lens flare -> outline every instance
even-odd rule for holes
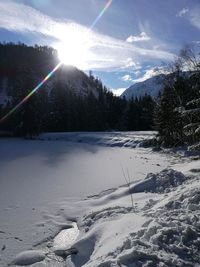
[[[105,6],[97,17],[92,24],[90,28],[91,29],[95,28],[94,27],[102,16],[103,16],[106,11],[110,6],[111,5],[113,0],[109,0]]]
[[[59,28],[61,36],[67,36],[67,38],[61,38],[62,41],[55,45],[58,52],[59,59],[66,65],[72,65],[77,67],[80,69],[84,70],[88,69],[88,62],[93,59],[93,55],[90,50],[90,49],[93,45],[93,43],[91,39],[91,31],[112,3],[112,0],[109,0],[97,17],[91,25],[87,30],[80,30],[80,29],[73,25],[68,29],[64,27]]]
[[[63,63],[64,62],[59,62],[54,68],[39,84],[25,97],[12,109],[4,116],[0,119],[0,123],[4,122],[4,121],[18,109],[26,102],[27,102],[30,97],[44,85],[44,83],[46,83],[58,69]],[[91,25],[89,29],[93,29],[95,25],[96,25],[99,20],[110,6],[111,5],[113,0],[108,0],[107,4],[105,6],[97,17]]]
[[[1,118],[0,123],[1,123],[6,119],[19,108],[32,96],[35,92],[39,90],[42,86],[57,70],[61,65],[63,63],[59,62],[51,72],[36,86],[28,95],[21,100],[21,102],[20,102],[11,110],[4,116]]]

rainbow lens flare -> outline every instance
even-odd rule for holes
[[[6,119],[19,108],[32,96],[35,92],[39,90],[42,86],[56,71],[61,65],[63,63],[59,62],[51,72],[36,86],[29,94],[25,97],[12,109],[3,117],[1,118],[0,123],[1,123]]]
[[[27,102],[30,97],[44,85],[44,83],[46,83],[58,69],[62,64],[62,62],[59,62],[54,68],[39,84],[25,97],[12,109],[5,115],[0,119],[0,123],[4,122],[4,121],[18,109],[26,102]],[[90,29],[93,29],[95,25],[96,25],[99,20],[110,6],[111,5],[113,0],[108,0],[107,4],[105,6],[97,17],[92,24],[91,23]]]
[[[97,17],[92,24],[90,28],[91,29],[93,29],[95,25],[96,25],[99,20],[110,6],[111,5],[113,0],[109,0],[105,6]]]

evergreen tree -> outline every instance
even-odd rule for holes
[[[151,96],[145,95],[145,96],[141,98],[140,103],[139,103],[141,111],[140,120],[141,121],[140,130],[151,130],[153,127],[153,117],[155,105],[155,103],[152,98]]]
[[[161,144],[167,146],[172,146],[181,144],[183,141],[183,128],[182,119],[180,114],[177,109],[179,102],[173,89],[173,88],[169,87],[165,87],[164,90],[163,94],[160,99],[159,103],[157,104],[156,111],[155,120],[156,128],[158,131],[159,136]]]
[[[28,101],[24,101],[23,105],[20,108],[14,115],[13,121],[14,125],[14,133],[21,136],[26,136],[31,137],[38,134],[39,132],[38,122],[37,120],[38,104],[37,102],[38,98],[37,94],[34,94]],[[16,78],[14,82],[12,97],[12,108],[14,107],[26,97],[33,89],[36,86],[37,82],[33,71],[25,65],[21,65],[18,70]]]
[[[193,97],[190,101],[191,97],[189,100],[186,104],[185,108],[181,111],[184,121],[184,132],[187,137],[187,143],[192,144],[196,144],[196,148],[197,146],[199,150],[200,148],[200,78],[200,71],[196,69],[196,72],[190,77],[189,82],[190,87],[193,89]]]
[[[199,142],[200,142],[200,72],[200,64],[199,60],[191,50],[187,48],[186,50],[182,50],[179,58],[175,62],[172,68],[172,73],[167,76],[166,86],[164,91],[156,108],[155,117],[156,124],[158,131],[159,137],[162,144],[169,145],[176,145],[184,143],[189,144],[196,144],[196,146],[200,148]],[[184,72],[185,68],[188,72]]]
[[[69,131],[71,127],[70,128],[71,124],[70,110],[68,94],[67,89],[58,79],[53,86],[53,87],[49,96],[49,107],[48,126],[48,130],[57,132],[60,131]]]
[[[138,100],[129,101],[116,96],[104,86],[99,78],[95,78],[91,72],[87,75],[77,69],[63,66],[54,74],[53,78],[46,83],[19,108],[2,125],[3,129],[10,131],[17,135],[31,137],[42,131],[94,131],[117,130],[145,130],[152,128],[152,112],[153,104],[152,100],[147,96]],[[58,62],[56,51],[52,48],[40,46],[30,47],[23,44],[10,44],[0,44],[0,79],[7,78],[8,82],[7,86],[8,102],[1,112],[2,116],[6,114],[11,110],[29,94],[33,89],[55,66]]]

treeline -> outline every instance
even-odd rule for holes
[[[82,131],[137,130],[150,130],[153,126],[153,115],[155,104],[154,100],[150,96],[146,96],[128,101],[124,98],[117,97],[103,85],[100,79],[96,78],[90,72],[89,76],[75,68],[69,73],[63,65],[49,81],[18,109],[4,121],[0,125],[1,130],[12,132],[14,135],[31,137],[42,132],[57,131]],[[0,44],[0,55],[2,59],[0,63],[0,90],[6,78],[7,105],[0,105],[0,116],[1,118],[16,106],[24,97],[28,95],[31,91],[58,62],[57,53],[53,48],[36,46],[34,47],[29,47],[23,44],[17,44]],[[79,82],[75,82],[79,79]]]
[[[200,149],[200,66],[199,53],[197,53],[191,48],[187,48],[182,50],[178,58],[170,67],[170,73],[172,74],[165,76],[167,77],[165,83],[164,90],[157,103],[155,110],[155,123],[158,134],[160,144],[167,146],[191,145],[191,148],[196,149]]]

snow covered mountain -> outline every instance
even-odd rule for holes
[[[156,97],[160,91],[162,92],[164,85],[164,80],[166,76],[164,74],[160,74],[160,75],[155,76],[146,80],[145,81],[136,83],[128,88],[122,93],[121,97],[125,97],[127,100],[132,98],[137,97],[143,96],[146,94]]]
[[[87,96],[90,92],[91,94],[92,91],[93,95],[98,96],[98,92],[97,87],[95,83],[95,80],[93,80],[89,77],[83,72],[76,68],[71,66],[61,66],[61,68],[57,70],[57,72],[47,81],[44,86],[50,95],[52,89],[58,84],[77,95],[82,96]],[[0,74],[0,105],[5,106],[9,100],[10,99],[12,99],[12,95],[14,79],[13,79],[7,75],[1,76]],[[42,81],[44,77],[43,76],[39,74],[37,78],[38,84]],[[32,88],[27,88],[30,89]]]
[[[38,46],[30,47],[24,45],[6,44],[0,44],[0,58],[2,58],[0,65],[0,105],[5,106],[11,96],[18,94],[16,87],[17,88],[24,87],[23,90],[27,87],[27,94],[38,84],[43,80],[45,76],[49,74],[58,63],[59,61],[55,50],[51,48]],[[92,92],[96,96],[98,96],[100,84],[92,75],[88,76],[83,71],[71,66],[61,65],[48,81],[43,86],[43,90],[45,87],[49,94],[54,87],[61,87],[71,91],[75,94],[81,96],[86,96]]]
[[[71,66],[67,66],[63,65],[52,78],[51,83],[52,84],[53,84],[57,82],[61,83],[67,90],[71,90],[72,91],[77,95],[82,96],[86,96],[90,93],[92,93],[96,96],[98,96],[98,92],[97,87],[95,83],[95,79],[92,78],[88,76],[82,71],[75,67]],[[53,85],[49,85],[50,87]]]

